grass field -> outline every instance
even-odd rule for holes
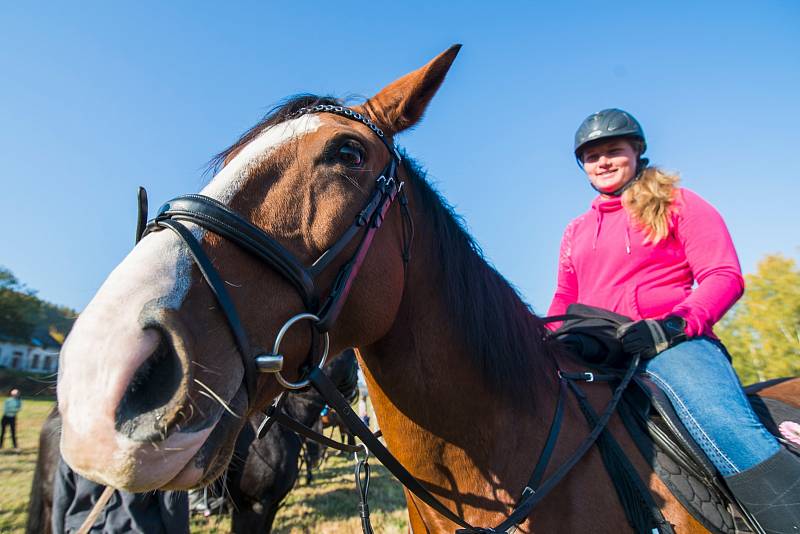
[[[319,534],[360,533],[361,529],[357,506],[358,502],[353,472],[352,459],[339,456],[333,456],[326,460],[310,487],[299,483],[290,494],[276,518],[273,534]],[[407,517],[404,497],[401,487],[382,466],[370,464],[373,466],[369,494],[372,525],[376,533],[384,534],[398,534],[407,532]],[[192,521],[192,533],[228,532],[229,520],[212,516],[208,519],[194,517]]]
[[[54,403],[52,400],[33,399],[23,397],[21,410],[17,417],[17,434],[19,449],[15,451],[11,449],[10,435],[6,435],[4,446],[0,451],[0,534],[23,532],[26,518],[29,495],[37,454],[39,433],[41,426]],[[7,397],[0,397],[1,406]]]
[[[300,483],[286,500],[276,519],[273,532],[280,534],[341,534],[361,532],[357,507],[358,501],[354,480],[352,459],[333,455],[324,462],[313,483],[309,487]],[[23,408],[18,417],[18,429],[19,451],[10,450],[10,437],[6,436],[5,448],[0,451],[0,534],[23,533],[31,482],[36,460],[39,429],[53,405],[53,400],[23,399]],[[407,516],[402,488],[383,467],[372,461],[372,472],[369,499],[372,521],[375,532],[383,534],[396,534],[407,532]],[[229,532],[229,519],[217,516],[211,518],[193,517],[191,528],[192,533]],[[0,396],[0,404],[6,399]]]

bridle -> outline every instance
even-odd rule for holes
[[[244,369],[244,382],[250,404],[255,401],[257,373],[274,373],[278,382],[286,389],[299,389],[310,385],[307,379],[291,382],[282,377],[283,357],[279,351],[282,339],[291,326],[302,320],[312,320],[314,334],[323,336],[324,346],[321,357],[314,363],[315,344],[313,341],[305,364],[300,369],[301,376],[307,375],[311,368],[324,365],[329,346],[329,331],[339,315],[374,238],[394,201],[398,197],[403,219],[403,263],[407,266],[413,234],[413,224],[403,186],[396,175],[402,159],[399,151],[380,128],[364,115],[344,106],[321,104],[302,108],[288,116],[287,120],[310,114],[332,113],[366,125],[382,142],[390,153],[390,161],[376,178],[373,191],[351,225],[332,246],[320,255],[310,266],[306,266],[282,245],[259,228],[217,200],[200,194],[183,195],[166,202],[158,211],[155,217],[147,223],[147,198],[144,188],[139,189],[139,221],[137,225],[137,242],[146,235],[166,228],[174,232],[187,246],[191,256],[218,302],[236,343]],[[186,223],[193,223],[232,242],[264,262],[289,282],[301,298],[306,311],[289,319],[278,332],[272,352],[268,353],[253,350],[235,307],[217,270]],[[340,267],[324,300],[316,281],[325,270],[360,233],[360,240],[352,256]]]
[[[349,430],[362,440],[364,445],[338,448],[352,452],[363,448],[373,455],[414,495],[433,509],[460,527],[457,532],[463,534],[488,534],[514,531],[536,505],[544,499],[585,455],[603,433],[638,365],[639,357],[633,358],[626,371],[614,374],[568,373],[558,369],[559,391],[555,411],[546,442],[533,471],[513,511],[497,527],[484,528],[471,525],[444,505],[407,471],[359,418],[332,382],[320,371],[329,350],[328,332],[340,313],[375,235],[393,202],[398,198],[403,220],[403,262],[407,267],[414,228],[403,186],[396,175],[402,158],[382,130],[362,114],[342,106],[322,104],[303,108],[289,115],[287,119],[315,113],[332,113],[364,124],[377,135],[389,151],[390,161],[376,178],[374,188],[367,202],[352,224],[330,248],[308,267],[269,235],[217,200],[198,194],[179,196],[164,204],[153,219],[147,222],[147,198],[143,187],[139,191],[139,218],[136,237],[137,243],[144,235],[167,228],[175,233],[187,246],[194,261],[218,302],[233,335],[244,366],[244,380],[249,402],[255,402],[257,372],[273,373],[283,387],[290,390],[313,386],[339,415]],[[278,331],[272,353],[257,353],[252,349],[235,307],[218,272],[186,223],[193,223],[231,241],[267,264],[292,284],[308,310],[291,318]],[[281,374],[284,359],[280,352],[281,340],[292,325],[303,320],[311,320],[314,331],[324,337],[324,348],[318,362],[314,363],[314,341],[305,364],[299,370],[302,379],[296,382],[287,381]],[[565,461],[546,478],[545,474],[558,440],[569,390],[574,394],[592,429]],[[335,442],[288,418],[281,410],[285,396],[282,392],[274,401],[258,431],[261,438],[276,421],[307,437],[332,446]],[[577,383],[595,381],[615,383],[612,398],[601,413],[594,412]],[[361,237],[354,253],[340,268],[324,301],[315,280],[360,233]],[[365,459],[359,462],[356,475],[362,500],[360,507],[364,532],[371,533],[366,496],[369,480],[369,469]],[[672,532],[662,517],[656,520],[656,532]],[[358,475],[362,466],[367,473],[364,487]],[[557,322],[574,316],[565,315],[546,319]]]

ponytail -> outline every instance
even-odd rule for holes
[[[657,244],[669,235],[672,225],[672,216],[679,177],[674,174],[669,174],[657,167],[644,167],[639,178],[622,194],[622,202],[624,207],[645,234],[645,243]]]

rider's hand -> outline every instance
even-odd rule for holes
[[[617,336],[622,343],[624,352],[633,355],[639,354],[642,359],[648,359],[669,348],[687,339],[685,331],[686,322],[683,318],[676,316],[669,316],[660,320],[647,319],[624,324],[617,329]]]

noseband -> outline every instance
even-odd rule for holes
[[[307,267],[282,245],[259,228],[217,200],[200,194],[178,196],[164,204],[153,219],[147,222],[147,197],[144,188],[139,189],[139,220],[137,226],[137,242],[145,235],[167,228],[175,233],[187,246],[194,261],[219,304],[229,326],[240,354],[244,370],[244,381],[250,404],[255,401],[257,372],[273,372],[280,384],[289,389],[298,389],[309,385],[308,379],[290,383],[281,375],[283,356],[279,353],[281,340],[292,325],[302,320],[312,320],[313,330],[324,337],[324,350],[317,364],[313,364],[316,343],[313,343],[305,365],[299,370],[303,376],[325,362],[329,344],[328,332],[338,317],[374,238],[394,200],[398,197],[403,219],[403,262],[408,264],[413,225],[402,183],[396,178],[401,157],[395,146],[377,126],[364,115],[343,106],[317,105],[302,108],[289,116],[286,120],[309,114],[331,113],[362,123],[378,136],[389,152],[391,160],[376,178],[374,188],[367,202],[352,224],[335,243]],[[186,223],[193,223],[234,243],[270,266],[291,284],[301,298],[306,311],[289,319],[280,330],[276,338],[272,353],[261,353],[252,349],[242,323],[220,275]],[[341,266],[325,299],[316,284],[318,277],[360,233],[360,240],[353,255]]]

